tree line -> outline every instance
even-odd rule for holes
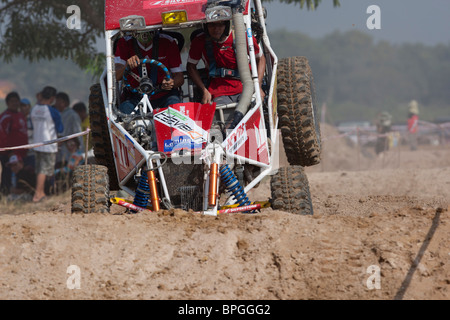
[[[284,29],[269,33],[271,44],[279,58],[294,56],[306,56],[309,60],[313,71],[319,107],[326,102],[330,122],[366,120],[373,120],[380,111],[387,111],[391,113],[395,122],[401,122],[406,119],[408,102],[414,99],[420,103],[421,119],[431,121],[439,117],[450,117],[450,51],[450,43],[446,45],[427,46],[422,44],[393,44],[383,41],[375,42],[370,35],[359,31],[335,32],[320,38],[312,38],[299,32],[289,32]],[[15,58],[11,63],[3,64],[0,73],[0,79],[8,80],[16,84],[20,93],[33,99],[35,93],[43,86],[56,83],[73,97],[87,102],[90,84],[98,81],[96,77],[82,69],[69,59],[59,59],[30,64],[19,58]]]
[[[397,122],[406,120],[408,102],[414,99],[420,103],[421,119],[431,121],[439,117],[450,117],[450,43],[428,46],[418,43],[392,44],[385,41],[376,42],[369,34],[354,30],[342,33],[337,31],[321,38],[312,38],[302,33],[279,30],[269,34],[271,44],[279,58],[294,56],[305,56],[309,59],[314,76],[319,105],[326,103],[333,122],[346,121],[373,120],[380,111],[389,111]]]

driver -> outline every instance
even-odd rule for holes
[[[167,67],[171,74],[171,78],[167,79],[165,74],[161,68],[154,65],[146,64],[148,76],[153,81],[155,88],[161,89],[149,96],[153,109],[163,108],[169,105],[182,102],[178,88],[182,86],[184,82],[182,70],[182,64],[179,49],[174,39],[166,34],[155,34],[154,31],[138,33],[136,38],[129,36],[119,39],[115,53],[115,59],[116,79],[121,80],[127,66],[130,66],[131,71],[142,78],[141,71],[138,67],[140,59],[152,59],[157,60]],[[140,93],[134,92],[125,86],[121,99],[122,102],[119,107],[120,111],[127,114],[131,113],[142,98]],[[139,82],[130,75],[126,78],[132,88],[139,88]]]

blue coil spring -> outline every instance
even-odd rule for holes
[[[145,208],[147,207],[149,199],[150,199],[150,190],[148,182],[148,178],[146,173],[145,173],[141,175],[138,185],[136,189],[135,197],[133,203],[134,205],[139,206]],[[132,213],[137,213],[133,210],[131,210]]]
[[[224,182],[226,190],[232,194],[237,203],[241,206],[250,205],[251,203],[243,189],[237,178],[228,165],[221,165],[219,170],[221,179]]]

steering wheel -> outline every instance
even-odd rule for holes
[[[170,73],[168,69],[165,65],[158,61],[153,59],[144,59],[140,61],[138,66],[142,65],[142,77],[139,76],[132,72],[129,66],[127,66],[124,72],[123,78],[124,84],[131,92],[138,92],[141,94],[153,95],[161,91],[161,89],[157,87],[149,77],[148,74],[146,64],[147,63],[154,65],[162,69],[166,76],[168,80],[171,78]],[[130,75],[138,82],[138,86],[136,89],[129,84],[128,77]]]

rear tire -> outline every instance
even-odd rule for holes
[[[316,116],[315,94],[313,76],[308,61],[305,57],[291,57],[289,58],[281,59],[278,66],[277,79],[277,90],[278,106],[279,126],[281,129],[284,147],[289,164],[293,165],[310,166],[316,165],[320,163],[321,148],[320,126]]]
[[[91,133],[96,164],[102,165],[108,168],[109,181],[111,190],[119,190],[118,180],[116,172],[115,165],[111,143],[109,132],[107,119],[100,84],[94,84],[90,89],[91,92],[89,98],[89,114]]]
[[[72,188],[72,213],[108,213],[110,208],[109,195],[109,179],[106,166],[97,165],[82,165],[77,167],[76,167],[73,175]]]
[[[307,215],[313,215],[313,208],[310,193],[308,180],[303,168],[300,166],[293,166],[289,167],[283,167],[274,175],[271,178],[272,209],[284,211],[296,214]]]

